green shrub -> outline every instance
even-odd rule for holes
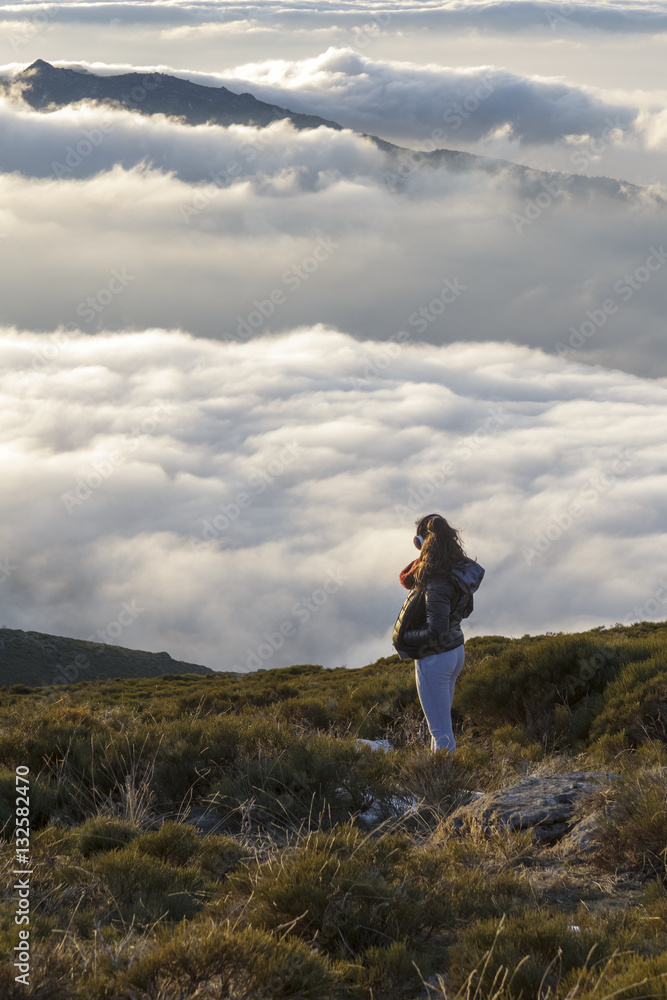
[[[202,873],[206,876],[215,879],[221,879],[238,866],[243,857],[248,857],[248,851],[231,838],[224,835],[212,835],[207,837],[202,841],[200,849],[200,864]]]
[[[247,900],[244,911],[252,925],[272,932],[282,927],[308,941],[313,940],[331,956],[343,959],[372,947],[382,947],[389,942],[420,934],[435,926],[440,926],[449,918],[450,908],[440,893],[434,891],[434,866],[422,866],[417,862],[410,838],[404,834],[386,834],[374,839],[348,824],[337,827],[334,832],[312,834],[299,846],[265,862],[231,873],[229,879],[231,901]]]
[[[541,986],[541,1000],[600,1000],[606,996],[664,996],[667,913],[665,874],[667,759],[664,671],[667,623],[645,623],[569,636],[481,637],[469,641],[454,708],[458,752],[433,754],[423,746],[423,715],[416,696],[413,664],[391,656],[355,670],[304,665],[252,674],[91,682],[49,695],[0,693],[3,724],[0,736],[0,808],[13,808],[15,764],[31,767],[34,944],[35,994],[46,1000],[124,997],[169,1000],[213,993],[231,1000],[381,1000],[415,1000],[425,992],[416,973],[446,977],[430,998],[454,997],[476,966],[469,995],[486,1000],[495,971],[508,976],[497,1000],[534,1000]],[[599,793],[599,850],[575,861],[564,852],[535,842],[530,834],[453,832],[446,815],[471,792],[502,788],[526,774],[576,770],[608,770],[623,777]],[[15,939],[14,902],[9,881],[0,903],[0,994],[18,1000],[9,960]],[[201,837],[191,825],[173,821],[187,807],[219,809],[218,835]],[[395,750],[374,753],[356,737],[387,737]],[[6,868],[13,862],[13,843],[2,840],[0,860]],[[371,830],[353,817],[371,807],[376,811]],[[508,915],[498,941],[493,940],[503,912]],[[481,984],[481,962],[494,946]]]
[[[304,724],[319,729],[326,730],[335,719],[337,715],[327,705],[313,698],[300,697],[290,697],[276,705],[276,717],[287,722]]]
[[[200,837],[191,825],[166,820],[158,830],[142,834],[134,843],[134,849],[140,853],[163,860],[172,865],[179,866],[186,865],[194,856],[199,854],[201,843]]]
[[[381,997],[385,1000],[402,1000],[406,997],[408,988],[414,990],[418,988],[421,980],[420,973],[424,965],[423,955],[417,950],[413,950],[406,941],[394,941],[387,945],[368,948],[360,954],[357,960],[349,965],[344,974],[345,981],[350,984],[355,994],[370,997]]]
[[[36,831],[31,837],[31,847],[35,857],[48,862],[52,862],[54,858],[71,855],[79,846],[79,837],[80,827],[71,830],[57,824],[53,824]]]
[[[577,932],[571,929],[574,923],[574,917],[558,912],[533,909],[511,914],[505,919],[489,919],[479,920],[461,932],[449,955],[448,978],[455,989],[463,988],[471,975],[474,974],[474,987],[482,996],[491,995],[504,979],[503,997],[512,998],[544,996],[546,988],[556,989],[563,974],[584,966],[591,948],[596,944],[592,933],[581,929]]]
[[[35,829],[46,825],[55,813],[58,803],[58,793],[41,780],[31,775],[28,782],[29,818],[31,829]],[[16,775],[14,771],[4,768],[0,768],[0,836],[13,839],[17,800]],[[24,804],[20,802],[20,808],[26,808]]]
[[[577,1000],[600,1000],[604,998],[618,997],[624,1000],[659,1000],[667,997],[667,950],[661,954],[651,957],[639,956],[626,953],[610,959],[601,966],[595,965],[593,969],[581,970],[574,970],[564,978],[561,988],[562,996],[570,996],[574,990]]]
[[[167,994],[168,983],[179,984],[184,991],[175,994],[189,997],[191,989],[215,979],[215,995],[222,997],[242,997],[255,1000],[298,998],[302,1000],[327,1000],[333,996],[339,977],[323,956],[317,954],[300,941],[284,937],[278,938],[255,928],[232,929],[227,925],[198,921],[188,924],[182,924],[168,932],[158,931],[153,945],[138,957],[130,969],[118,977],[118,984],[145,991],[151,996]]]
[[[98,854],[94,860],[94,872],[103,882],[124,919],[132,919],[133,913],[141,923],[165,917],[175,920],[192,917],[203,905],[202,893],[203,881],[199,873],[193,869],[172,866],[157,858],[140,854],[131,843],[120,850]]]
[[[531,740],[538,740],[549,745],[564,744],[587,738],[589,728],[595,717],[596,698],[616,675],[630,651],[624,646],[607,644],[588,634],[541,637],[530,641],[516,640],[492,656],[485,656],[461,673],[454,705],[483,732],[489,733],[508,724],[525,730]],[[556,715],[557,705],[565,706],[565,710]]]
[[[624,665],[616,677],[612,679],[605,689],[601,699],[600,710],[591,727],[591,735],[593,739],[620,733],[625,734],[635,746],[650,737],[665,740],[667,732],[667,678],[664,652],[639,662],[631,662]]]
[[[101,816],[92,818],[85,821],[77,828],[78,847],[85,858],[100,852],[118,850],[130,843],[140,832],[135,825],[124,820]]]
[[[452,757],[447,751],[441,751],[435,754],[425,748],[398,751],[391,763],[397,775],[399,785],[406,793],[441,811],[448,811],[449,808],[469,799],[468,790],[475,785],[475,767],[471,767],[465,753],[458,753]]]
[[[667,859],[667,771],[659,768],[654,770],[644,770],[612,783],[606,795],[605,815],[598,824],[600,845],[596,860],[603,866],[614,871],[619,868],[640,873],[665,872]]]
[[[297,737],[285,727],[285,735],[291,735],[278,750],[268,746],[265,753],[238,763],[224,778],[211,788],[211,794],[221,815],[227,818],[244,803],[252,801],[253,817],[258,822],[297,826],[308,819],[317,824],[330,816],[334,820],[348,817],[350,813],[363,810],[374,800],[387,801],[395,791],[384,755],[375,753],[353,741],[318,734],[306,737]],[[240,823],[240,815],[237,811],[236,822]]]

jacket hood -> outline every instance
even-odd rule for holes
[[[472,594],[477,590],[485,574],[485,570],[474,560],[466,557],[452,566],[451,575],[465,593]]]

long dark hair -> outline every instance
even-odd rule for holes
[[[420,590],[424,590],[426,586],[433,578],[449,571],[453,564],[466,556],[458,531],[449,524],[444,517],[437,513],[424,516],[416,522],[416,534],[422,536],[424,540],[420,551],[421,555],[414,573],[415,587]]]

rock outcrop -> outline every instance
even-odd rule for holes
[[[531,830],[538,842],[550,844],[567,837],[567,842],[574,853],[588,852],[594,845],[595,818],[581,815],[581,807],[587,797],[600,788],[602,783],[614,780],[617,776],[604,772],[576,772],[528,777],[509,787],[482,794],[472,802],[457,809],[449,818],[449,826],[456,832],[476,827],[487,835],[504,830],[519,831]]]

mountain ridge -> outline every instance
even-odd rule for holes
[[[126,73],[100,77],[88,70],[57,67],[40,58],[15,75],[0,91],[8,95],[18,88],[23,100],[38,112],[91,100],[113,107],[121,107],[147,115],[162,114],[181,119],[188,125],[212,123],[223,127],[236,124],[264,127],[275,121],[290,120],[297,129],[324,127],[344,131],[344,126],[320,116],[300,113],[259,100],[249,93],[236,94],[223,86],[211,87],[162,73]],[[627,181],[568,173],[565,182],[563,172],[541,170],[506,160],[483,156],[465,151],[445,148],[423,151],[397,145],[372,134],[357,132],[387,154],[391,170],[383,176],[389,186],[400,191],[413,171],[424,165],[459,173],[476,169],[493,174],[504,171],[520,182],[522,195],[532,199],[546,191],[552,199],[565,192],[580,196],[595,194],[624,199],[638,195],[643,189]]]
[[[150,114],[161,113],[186,119],[189,124],[204,124],[210,121],[220,125],[241,124],[267,126],[270,122],[290,117],[298,128],[326,127],[342,130],[341,125],[318,116],[302,114],[258,100],[250,93],[237,94],[224,87],[209,87],[163,73],[126,73],[108,76],[98,76],[91,72],[53,66],[45,60],[37,59],[12,79],[12,84],[19,86],[24,100],[36,110],[69,105],[84,100],[96,100],[102,103],[116,103],[131,109]]]
[[[2,627],[0,631],[0,684],[7,687],[17,684],[36,687],[55,687],[86,680],[125,679],[133,677],[158,677],[168,674],[196,674],[205,675],[219,673],[206,666],[173,659],[168,652],[154,653],[123,647],[31,631],[15,630]]]

